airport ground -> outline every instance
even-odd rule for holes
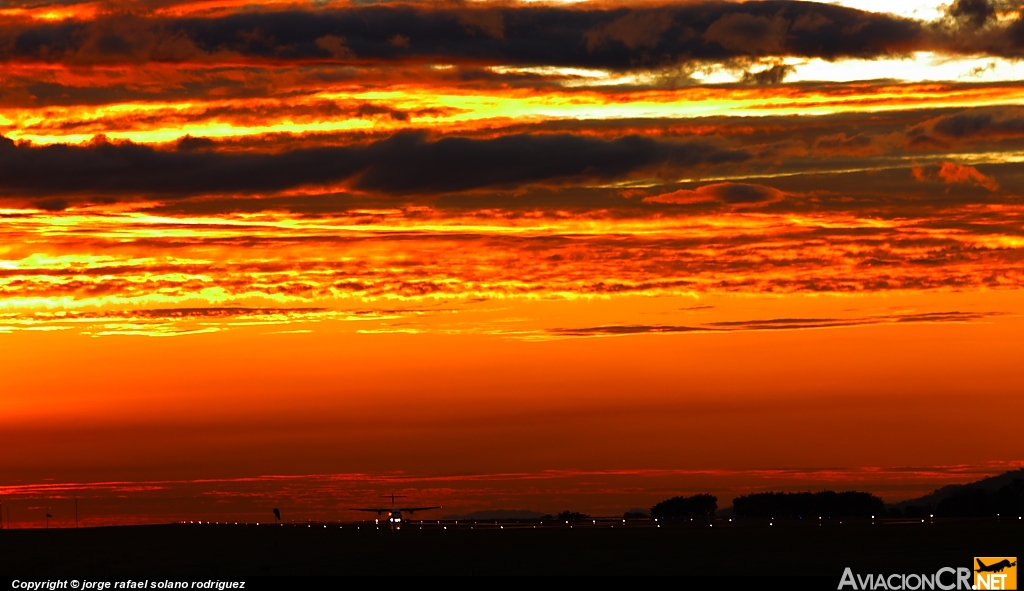
[[[558,574],[819,576],[839,578],[845,566],[864,573],[932,573],[944,566],[970,566],[974,556],[1024,556],[1024,523],[1015,518],[999,520],[956,520],[836,521],[764,521],[652,524],[608,519],[592,523],[558,524],[530,522],[407,522],[400,531],[393,531],[383,523],[223,524],[177,524],[102,528],[0,530],[0,575],[27,578],[91,578],[124,579],[260,577],[270,575],[359,575],[416,574],[471,575]]]

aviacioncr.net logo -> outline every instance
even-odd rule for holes
[[[895,573],[886,575],[882,574],[855,574],[848,566],[843,573],[838,587],[838,591],[846,589],[853,591],[874,591],[878,590],[895,591],[904,591],[933,590],[946,591],[959,590],[970,591],[973,587],[971,581],[972,570],[964,567],[956,568],[944,567],[931,574],[911,574]]]
[[[1004,590],[1008,591],[1017,589],[1017,557],[975,557],[974,574],[974,590]]]

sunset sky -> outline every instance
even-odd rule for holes
[[[1024,466],[1018,419],[1024,409],[1024,13],[1014,0],[622,2],[416,2],[304,0],[4,0],[0,12],[0,500],[15,527],[41,527],[48,506],[57,526],[71,524],[76,496],[86,524],[158,522],[182,519],[265,520],[276,505],[291,519],[358,519],[344,509],[393,493],[458,514],[488,509],[571,510],[610,516],[681,494],[712,492],[724,508],[736,495],[765,490],[867,489],[892,502]]]

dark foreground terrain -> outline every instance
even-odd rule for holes
[[[942,566],[971,567],[974,556],[1024,556],[1024,525],[1014,517],[1012,521],[878,522],[810,524],[800,521],[769,526],[767,521],[748,523],[639,525],[624,527],[618,522],[556,527],[508,523],[501,525],[431,524],[408,524],[399,532],[369,524],[289,525],[168,525],[100,528],[0,531],[0,575],[39,578],[74,578],[245,577],[273,575],[406,574],[666,574],[705,575],[815,575],[838,578],[845,566],[864,573],[933,573]]]

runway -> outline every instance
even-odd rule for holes
[[[1024,553],[1024,524],[1015,518],[1002,520],[868,521],[778,521],[666,523],[642,522],[624,524],[612,519],[580,523],[418,521],[405,523],[400,531],[392,530],[385,522],[273,524],[200,523],[80,529],[8,530],[0,532],[0,574],[9,576],[62,577],[247,577],[276,575],[350,575],[427,574],[450,575],[585,574],[728,576],[839,576],[846,566],[862,572],[932,572],[944,566],[969,567],[974,556],[1019,556]]]

